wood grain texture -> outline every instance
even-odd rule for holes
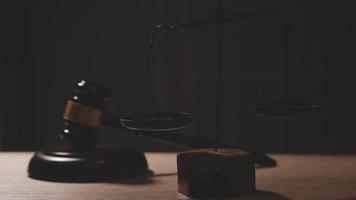
[[[105,183],[88,183],[84,184],[72,183],[60,183],[46,182],[34,180],[27,177],[27,166],[32,154],[31,152],[21,153],[0,153],[0,154],[0,160],[1,164],[0,169],[0,199],[15,200],[46,200],[50,199],[55,200],[83,199],[98,200],[125,200],[152,199],[156,200],[163,199],[167,200],[172,199],[187,199],[182,195],[178,194],[176,170],[176,153],[146,153],[150,168],[155,174],[152,178],[142,178]],[[277,155],[273,156],[279,161],[279,166],[275,168],[256,169],[258,194],[236,198],[244,200],[265,199],[280,200],[290,199],[303,200],[337,200],[356,199],[356,175],[355,171],[356,163],[356,156],[319,156],[285,155]]]

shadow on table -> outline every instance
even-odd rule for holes
[[[249,195],[244,196],[240,197],[234,199],[239,200],[292,200],[282,195],[275,192],[266,191],[258,190],[257,189],[256,193]]]
[[[356,200],[356,197],[349,197],[351,198],[347,198],[337,199],[338,200]]]
[[[273,192],[257,190],[256,193],[252,194],[229,199],[223,199],[226,200],[292,200],[280,194]],[[199,200],[201,199],[187,198],[186,197],[182,195],[180,196],[181,198],[179,199],[194,200]]]
[[[176,172],[168,173],[164,173],[154,174],[154,172],[150,170],[147,173],[139,177],[117,180],[108,183],[115,184],[119,184],[138,185],[145,185],[157,183],[157,180],[153,179],[156,177],[172,176],[176,176],[177,174]]]

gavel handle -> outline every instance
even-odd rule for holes
[[[155,140],[159,140],[178,146],[188,149],[208,148],[212,148],[216,147],[221,148],[237,148],[249,152],[254,156],[255,162],[258,165],[266,167],[272,167],[277,165],[277,161],[265,154],[247,149],[236,145],[230,144],[216,143],[216,142],[198,138],[186,134],[175,132],[169,132],[159,131],[155,132],[143,131],[138,131],[134,132],[140,135],[155,139]],[[115,129],[123,129],[128,130],[121,125],[120,119],[117,115],[111,114],[106,114],[102,122],[102,125]]]

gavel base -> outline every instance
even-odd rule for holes
[[[37,151],[30,162],[28,169],[29,177],[36,179],[60,182],[91,182],[111,180],[127,178],[141,176],[148,172],[147,162],[143,152],[135,150],[125,149],[101,148],[96,148],[86,151],[65,150],[45,151]]]

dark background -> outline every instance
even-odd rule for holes
[[[356,97],[354,87],[356,82],[355,53],[356,4],[352,1],[304,1],[225,0],[226,13],[255,11],[276,7],[277,15],[261,18],[238,20],[226,26],[224,37],[224,55],[222,77],[221,118],[220,140],[267,152],[312,153],[356,153],[355,128]],[[152,25],[177,23],[214,15],[217,1],[209,0],[120,0],[65,0],[1,0],[0,5],[0,64],[1,68],[0,113],[0,147],[4,150],[30,150],[59,143],[58,134],[62,127],[62,115],[66,100],[72,93],[75,81],[83,77],[91,78],[106,86],[112,93],[111,111],[124,115],[134,111],[140,82],[144,69],[149,30]],[[215,25],[189,30],[182,30],[163,34],[161,38],[186,95],[193,108],[194,122],[192,127],[182,132],[204,138],[213,138],[215,118],[217,31]],[[304,60],[297,53],[302,51],[313,82],[318,92],[327,103],[327,108],[322,115],[300,119],[287,120],[258,118],[252,114],[252,103],[261,99],[272,100],[301,98],[312,99],[310,83],[306,79],[302,66]],[[146,108],[153,110],[180,111],[183,107],[176,88],[161,59],[157,55],[145,98]],[[132,135],[128,132],[104,129],[99,132],[99,140],[119,144],[129,144],[148,150],[173,150],[170,146]],[[294,37],[289,37],[289,50],[285,50],[285,23],[292,27]],[[288,65],[283,58],[288,51]]]

